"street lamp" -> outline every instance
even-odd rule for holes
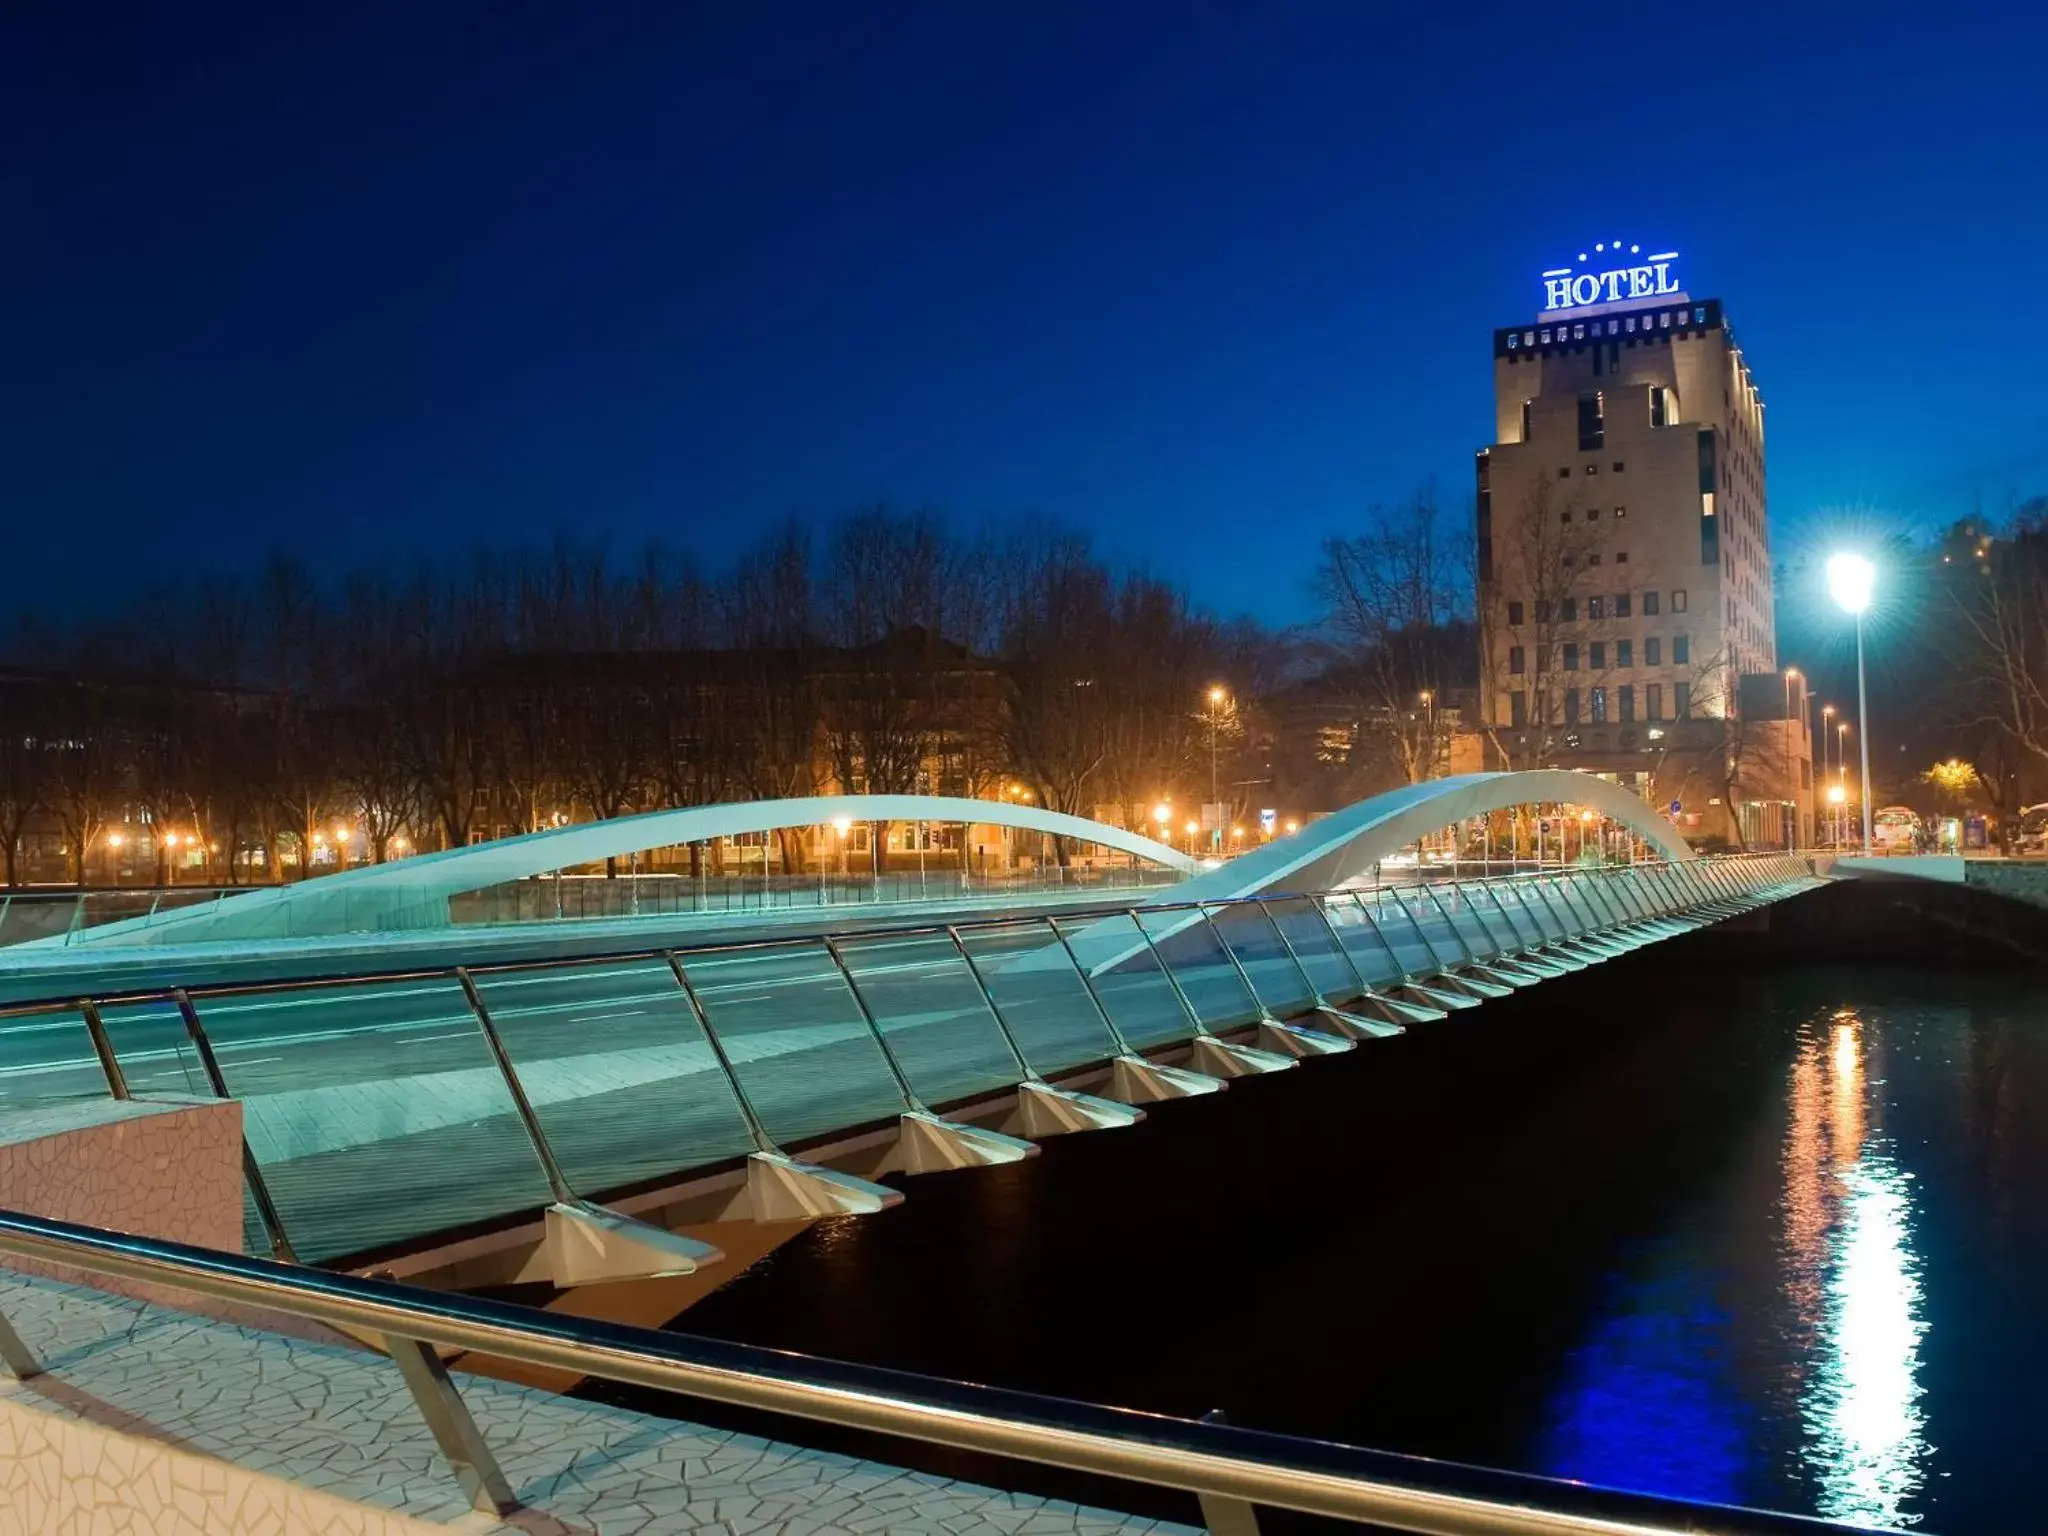
[[[1826,797],[1830,807],[1831,839],[1838,848],[1841,839],[1841,822],[1842,808],[1846,800],[1846,789],[1840,782],[1828,787]]]
[[[1873,813],[1869,763],[1869,737],[1867,721],[1867,692],[1863,628],[1863,617],[1873,596],[1876,571],[1871,562],[1859,553],[1841,552],[1830,557],[1825,568],[1829,589],[1836,603],[1855,618],[1858,667],[1858,724],[1861,760],[1861,791],[1863,831],[1863,853],[1867,857],[1871,855]]]
[[[1216,825],[1211,847],[1220,847],[1222,831],[1221,808],[1218,775],[1218,730],[1221,708],[1227,697],[1226,689],[1220,684],[1210,686],[1208,693],[1211,746],[1211,804]]]

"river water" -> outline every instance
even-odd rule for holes
[[[2048,1390],[2048,993],[2026,974],[1757,965],[1742,970],[1683,940],[1209,1099],[1163,1106],[1135,1130],[1056,1139],[1030,1165],[914,1180],[899,1211],[820,1227],[677,1321],[684,1329],[904,1368],[1190,1415],[1221,1408],[1234,1423],[1672,1494],[1970,1536],[2034,1527]]]

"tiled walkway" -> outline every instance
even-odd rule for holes
[[[474,1533],[516,1532],[523,1536],[651,1536],[655,1533],[946,1533],[950,1536],[1090,1536],[1189,1529],[918,1474],[886,1465],[579,1402],[480,1377],[457,1375],[465,1398],[525,1508],[502,1523],[473,1513],[439,1455],[394,1366],[369,1352],[276,1335],[0,1270],[0,1307],[46,1366],[46,1375],[22,1384],[0,1377],[0,1400],[173,1446],[394,1515]],[[103,1485],[102,1502],[118,1506],[125,1490]]]

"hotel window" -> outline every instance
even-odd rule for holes
[[[1604,671],[1606,666],[1606,643],[1602,641],[1595,641],[1589,643],[1589,670]]]
[[[1643,613],[1645,617],[1657,616],[1660,608],[1660,593],[1655,590],[1647,590],[1643,595]]]
[[[1578,619],[1577,602],[1576,597],[1567,597],[1559,600],[1559,619],[1564,622],[1574,622]]]
[[[1680,666],[1688,665],[1690,660],[1689,636],[1684,634],[1673,635],[1672,656],[1673,664]]]
[[[1548,328],[1543,328],[1540,332],[1540,339],[1543,344],[1548,345],[1552,339],[1552,331]]]
[[[1568,479],[1570,475],[1570,470],[1568,466],[1559,468],[1558,475],[1558,479]]]
[[[1655,721],[1661,718],[1662,702],[1662,684],[1650,684],[1645,686],[1645,719]]]
[[[1685,589],[1675,589],[1671,595],[1671,612],[1676,613],[1683,613],[1687,611],[1687,593]]]
[[[1615,594],[1613,602],[1613,608],[1614,618],[1623,619],[1631,617],[1631,595],[1626,592]]]
[[[1525,669],[1525,652],[1522,646],[1517,645],[1509,648],[1509,673],[1516,675],[1524,674]]]
[[[1625,465],[1625,461],[1616,460],[1612,464],[1612,472],[1617,473],[1624,472]]]
[[[1690,718],[1690,685],[1685,682],[1674,683],[1673,694],[1674,717],[1681,719]]]
[[[1633,640],[1628,638],[1621,638],[1616,641],[1616,665],[1620,670],[1633,667]]]
[[[1586,333],[1586,326],[1582,323],[1578,323],[1573,326],[1573,340],[1581,340],[1585,339]]]
[[[1579,718],[1579,689],[1571,688],[1564,691],[1563,701],[1564,725],[1577,725]]]
[[[1661,665],[1661,639],[1657,637],[1647,637],[1645,641],[1644,664],[1652,667]]]
[[[1547,600],[1537,600],[1535,604],[1535,620],[1539,625],[1549,621],[1551,614],[1551,603]]]
[[[1616,564],[1628,563],[1628,551],[1620,551],[1616,553],[1615,560]]]
[[[1605,687],[1594,687],[1589,692],[1590,716],[1592,723],[1605,723],[1607,719],[1607,693]]]
[[[1602,556],[1599,552],[1595,552],[1588,555],[1587,562],[1589,566],[1596,566],[1602,563]]]
[[[1510,692],[1511,725],[1515,727],[1523,727],[1527,725],[1527,696],[1521,689]]]
[[[1578,439],[1581,452],[1597,450],[1604,445],[1604,405],[1602,395],[1597,391],[1580,393],[1577,402]],[[1588,466],[1587,473],[1593,473],[1593,466]]]
[[[1614,516],[1618,519],[1627,517],[1627,510],[1625,506],[1617,506],[1613,509]]]
[[[1605,598],[1596,595],[1588,597],[1586,606],[1587,618],[1591,620],[1599,620],[1605,617]]]
[[[1572,520],[1572,513],[1568,510],[1560,512],[1559,520],[1561,525],[1569,525]]]
[[[1588,508],[1585,515],[1588,521],[1595,520],[1601,515],[1601,509],[1597,507]]]
[[[1623,684],[1617,690],[1618,718],[1623,724],[1633,723],[1635,716],[1635,693],[1633,685]]]
[[[1598,472],[1598,464],[1587,464],[1584,469],[1584,474],[1588,476],[1596,475]]]
[[[1524,621],[1524,603],[1519,600],[1511,600],[1508,605],[1508,621],[1511,626],[1520,626]]]
[[[1566,671],[1574,671],[1579,670],[1579,645],[1575,642],[1565,642],[1562,647],[1562,669]]]

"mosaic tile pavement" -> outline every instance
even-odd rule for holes
[[[668,1533],[799,1536],[897,1532],[950,1536],[1090,1536],[1190,1532],[1190,1528],[996,1490],[863,1460],[603,1407],[458,1372],[463,1395],[525,1508],[501,1522],[470,1510],[391,1363],[362,1350],[270,1333],[42,1278],[0,1272],[0,1308],[44,1362],[48,1374],[23,1384],[0,1377],[0,1536],[12,1531],[314,1531],[380,1536],[434,1529],[533,1536],[664,1536]]]

